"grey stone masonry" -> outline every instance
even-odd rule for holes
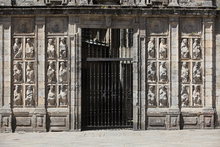
[[[83,29],[122,30],[132,30],[124,43],[131,46],[131,55],[132,81],[131,90],[132,104],[126,111],[132,113],[132,130],[165,129],[209,129],[220,128],[220,29],[220,11],[216,7],[219,1],[205,0],[151,0],[143,1],[123,0],[119,1],[67,0],[0,0],[0,132],[13,132],[26,131],[35,132],[58,131],[80,131],[84,129],[83,122],[85,117],[82,109],[89,100],[84,97],[83,80],[84,70],[83,59],[84,55],[82,51],[84,47],[83,41]],[[91,34],[87,36],[93,36],[96,42],[100,36],[111,43],[112,35],[109,39],[107,34]],[[123,39],[117,42],[120,46]],[[122,70],[118,75],[123,76]],[[106,115],[107,120],[112,119]],[[118,57],[111,60],[118,60]],[[123,61],[119,61],[122,66]]]

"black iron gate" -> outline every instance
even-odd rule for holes
[[[93,128],[97,128],[132,127],[132,111],[133,107],[132,90],[132,67],[131,48],[131,44],[125,42],[126,39],[132,32],[125,29],[82,29],[82,125],[84,129]]]

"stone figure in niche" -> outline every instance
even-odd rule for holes
[[[22,105],[22,95],[21,86],[17,85],[15,86],[14,95],[14,105],[17,106]]]
[[[188,106],[189,104],[189,94],[186,86],[182,86],[181,93],[181,105],[184,106]]]
[[[153,86],[149,86],[147,97],[148,99],[148,105],[151,106],[156,106],[156,100],[155,87]]]
[[[59,105],[67,105],[67,99],[68,101],[67,96],[68,98],[67,90],[67,86],[63,85],[62,84],[59,95],[58,96],[59,101]]]
[[[53,39],[48,39],[48,43],[47,52],[48,58],[55,58],[56,50],[55,52],[55,47]]]
[[[166,86],[161,86],[159,90],[159,105],[162,107],[166,107],[168,104],[168,95]]]
[[[54,62],[50,61],[52,62],[49,62],[49,66],[47,72],[47,74],[48,82],[51,83],[56,81],[56,73],[54,65]]]
[[[55,86],[50,86],[50,88],[48,94],[48,105],[51,106],[52,106],[56,105],[56,97],[55,90]]]
[[[160,50],[159,55],[160,53],[160,58],[162,59],[166,59],[167,57],[167,51],[168,49],[166,41],[163,37],[160,42],[159,48]]]
[[[181,45],[181,57],[184,58],[189,58],[189,53],[188,40],[187,39],[183,39]]]
[[[35,53],[34,52],[34,46],[30,38],[27,39],[26,48],[26,57],[29,58],[33,58]]]
[[[62,38],[60,42],[60,46],[59,44],[60,50],[60,58],[65,59],[63,58],[67,58],[67,46],[65,38]]]
[[[189,81],[189,74],[188,63],[187,62],[183,62],[182,64],[181,73],[181,80],[184,84],[185,83]]]
[[[14,82],[22,82],[22,68],[20,63],[18,62],[16,62],[14,66],[13,71]]]
[[[201,63],[200,62],[196,62],[193,67],[193,82],[196,83],[200,83],[202,79],[202,74]]]
[[[193,105],[196,106],[201,106],[202,100],[201,99],[201,95],[200,86],[196,85],[198,86],[193,86],[193,92],[192,96],[193,100]]]
[[[14,58],[21,58],[22,56],[22,45],[19,39],[17,38],[16,37],[15,42],[13,46]]]
[[[61,84],[62,83],[67,82],[67,68],[65,64],[65,62],[60,62],[59,75]]]
[[[33,88],[30,84],[29,86],[27,86],[26,94],[25,103],[26,106],[33,106],[34,100],[34,95]]]
[[[151,62],[148,62],[147,76],[149,82],[150,81],[156,81],[156,68],[155,63]]]
[[[35,77],[34,69],[33,65],[35,65],[31,62],[29,62],[27,63],[26,74],[26,81],[29,83],[34,83]]]
[[[168,80],[168,76],[167,71],[166,62],[161,62],[160,65],[160,81],[162,82],[166,82]]]
[[[201,49],[200,40],[196,38],[197,39],[194,39],[193,48],[193,52],[192,55],[193,53],[193,58],[197,59],[201,58]]]
[[[150,38],[150,41],[148,43],[148,57],[151,58],[155,58],[155,52],[156,54],[155,47],[155,39],[154,38]]]

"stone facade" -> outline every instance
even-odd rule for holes
[[[113,1],[59,0],[0,0],[0,73],[0,132],[23,131],[74,131],[83,129],[81,125],[82,119],[82,85],[81,80],[82,68],[82,57],[81,53],[82,43],[82,28],[108,28],[133,29],[132,63],[133,67],[133,130],[160,129],[192,129],[199,128],[207,129],[220,128],[220,64],[220,26],[220,11],[217,10],[215,0],[149,0],[136,2],[132,0]]]

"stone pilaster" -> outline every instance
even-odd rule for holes
[[[146,24],[145,18],[140,18],[140,26],[139,43],[139,49],[138,47],[139,55],[139,74],[139,78],[138,76],[139,81],[139,85],[140,107],[140,116],[141,114],[140,121],[140,128],[141,130],[145,130],[146,122],[146,81],[146,74],[145,76],[146,68],[146,64],[145,66],[146,60],[146,52],[145,54],[146,48]]]
[[[1,92],[0,99],[0,132],[10,132],[12,131],[11,126],[12,117],[11,108],[11,68],[10,70],[11,59],[11,17],[1,17],[0,22],[0,53],[0,70],[1,74],[0,79],[0,94]]]
[[[132,52],[133,56],[133,129],[136,130],[140,129],[140,107],[139,84],[138,74],[139,72],[139,60],[138,55],[139,45],[139,30],[137,26],[137,25],[134,26],[134,30],[133,41],[134,39]]]
[[[217,71],[215,73],[216,77],[215,82],[216,80],[216,88],[215,86],[216,90],[216,112],[217,114],[215,119],[216,127],[219,128],[220,128],[220,67],[219,69],[220,65],[220,49],[219,51],[220,47],[220,26],[219,28],[220,21],[220,17],[218,16],[216,20],[215,28],[216,36],[216,43],[214,55],[215,59],[215,65],[214,69]]]
[[[170,7],[178,7],[179,5],[179,0],[170,0],[169,4],[167,5]]]
[[[39,110],[39,112],[37,112],[39,116],[40,117],[36,119],[42,122],[44,122],[43,123],[40,129],[42,131],[46,131],[46,114],[45,103],[46,98],[45,93],[46,93],[45,86],[46,77],[45,76],[45,17],[36,17],[36,32],[37,32],[36,36],[38,43],[37,41],[38,57],[38,71],[37,69],[38,75],[38,103],[37,110]],[[38,126],[36,126],[37,131],[38,130]]]
[[[73,16],[69,16],[69,35],[70,39],[71,55],[71,129],[72,131],[81,130],[81,102],[80,104],[81,98],[81,91],[80,93],[81,88],[80,85],[81,81],[80,74],[81,76],[81,71],[79,66],[81,66],[82,65],[78,65],[80,61],[81,63],[80,54],[80,37],[80,31],[77,27],[77,23],[79,23],[79,17]]]
[[[179,129],[179,118],[180,114],[179,109],[179,75],[178,77],[179,71],[179,31],[179,18],[177,17],[171,17],[169,18],[170,32],[170,60],[172,61],[170,69],[171,69],[171,76],[170,80],[171,86],[171,95],[169,113],[168,117],[169,121],[169,128],[172,129]]]
[[[204,124],[203,127],[206,128],[213,128],[214,126],[214,113],[213,106],[214,102],[213,91],[213,57],[214,39],[214,18],[205,18],[203,19],[204,31],[204,49],[205,47],[204,57],[205,63],[204,68],[205,68],[204,72],[205,79],[205,83],[204,87],[205,87],[204,103],[204,107],[203,112],[204,110],[204,116],[203,120]]]

